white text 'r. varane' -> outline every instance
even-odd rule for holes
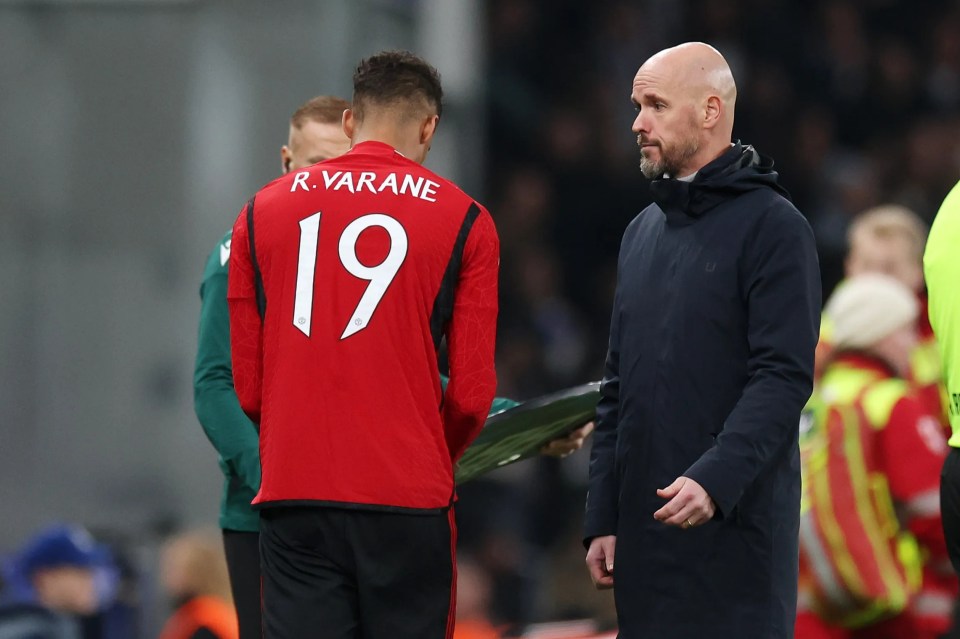
[[[392,172],[382,176],[375,172],[328,171],[324,169],[320,171],[323,189],[335,191],[345,190],[351,193],[359,193],[366,191],[375,194],[390,192],[396,195],[406,195],[430,202],[436,202],[435,196],[440,185],[436,182],[422,177],[415,178],[409,174],[398,175]],[[300,189],[308,192],[317,188],[319,184],[307,182],[311,176],[310,172],[302,171],[295,175],[290,192],[294,192]]]

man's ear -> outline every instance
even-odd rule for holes
[[[439,115],[432,115],[425,119],[421,125],[420,132],[420,144],[425,145],[429,147],[439,122]]]
[[[705,107],[703,124],[705,128],[710,129],[716,126],[720,121],[723,113],[724,107],[722,102],[718,96],[711,96],[707,98]]]
[[[352,141],[354,137],[355,127],[356,123],[353,111],[351,108],[343,110],[342,119],[342,128],[345,135]]]
[[[292,153],[287,145],[283,145],[281,148],[282,173],[284,174],[289,173],[292,162]]]

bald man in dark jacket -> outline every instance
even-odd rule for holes
[[[634,81],[632,98],[639,112],[633,128],[641,148],[641,171],[651,179],[655,201],[628,226],[621,247],[609,346],[592,454],[585,528],[588,567],[598,588],[614,587],[621,638],[691,639],[710,636],[737,639],[779,639],[792,637],[796,603],[800,490],[798,431],[800,413],[812,389],[813,357],[819,328],[820,282],[813,234],[804,218],[791,204],[770,161],[749,146],[731,142],[736,88],[728,66],[716,49],[700,43],[691,43],[658,53],[641,67]]]

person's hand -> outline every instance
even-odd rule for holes
[[[689,478],[681,476],[666,488],[657,490],[657,495],[662,498],[670,500],[664,506],[654,513],[654,518],[664,524],[686,528],[693,527],[707,522],[712,519],[716,511],[716,504],[699,483]]]
[[[586,563],[595,587],[599,590],[614,588],[614,560],[616,540],[616,535],[596,537],[592,539],[586,556]]]
[[[559,458],[563,458],[582,448],[585,440],[594,430],[595,425],[592,421],[573,431],[567,436],[550,441],[541,448],[541,454]]]

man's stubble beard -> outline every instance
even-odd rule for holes
[[[680,145],[666,149],[659,144],[661,158],[659,162],[651,160],[641,152],[640,170],[646,179],[661,179],[666,173],[674,178],[679,177],[679,171],[684,164],[699,151],[699,141],[695,136],[686,140]]]

